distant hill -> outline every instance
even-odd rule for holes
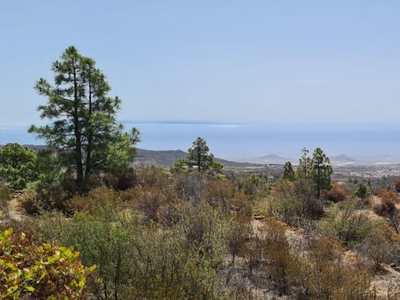
[[[180,150],[149,150],[137,148],[137,153],[133,166],[155,166],[168,167],[174,164],[176,160],[184,158],[187,156],[187,152]],[[256,163],[246,162],[238,162],[215,158],[215,160],[221,163],[226,167],[236,168],[245,167],[262,167],[262,165]],[[36,145],[26,144],[25,146],[37,152],[46,149],[46,146],[42,145]],[[4,145],[0,145],[0,149],[1,147]]]
[[[294,161],[294,160],[289,158],[283,157],[273,154],[268,154],[270,155],[259,156],[261,157],[251,158],[247,160],[247,161],[251,163],[264,164],[282,164],[282,165],[289,161],[293,163]]]
[[[135,159],[134,165],[139,166],[158,166],[167,167],[173,165],[176,160],[184,158],[187,156],[187,153],[181,150],[153,150],[137,149],[137,155]]]
[[[355,162],[356,160],[344,154],[340,154],[342,155],[330,157],[331,162],[332,161],[345,162]]]
[[[331,164],[334,165],[340,165],[355,164],[356,162],[356,160],[344,154],[342,154],[338,156],[334,156],[330,157]]]
[[[133,166],[155,166],[168,167],[174,164],[176,160],[184,158],[187,156],[187,152],[180,150],[148,150],[137,148],[137,155]],[[263,167],[259,164],[253,163],[240,162],[236,162],[217,158],[214,159],[221,163],[226,167],[252,167],[250,166],[259,167]]]

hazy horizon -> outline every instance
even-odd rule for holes
[[[378,123],[374,122],[364,123],[320,123],[310,122],[306,123],[290,122],[257,122],[251,123],[195,121],[190,122],[182,121],[148,121],[144,122],[122,121],[126,128],[137,127],[141,133],[141,141],[136,147],[151,150],[181,150],[186,151],[190,148],[193,141],[199,136],[206,140],[211,152],[218,157],[228,159],[235,159],[257,157],[272,154],[293,159],[300,157],[302,148],[306,146],[311,152],[317,147],[321,147],[328,156],[337,156],[343,154],[353,157],[399,157],[400,141],[396,139],[400,134],[400,123]],[[9,142],[17,142],[23,144],[45,144],[41,141],[35,139],[34,135],[27,133],[28,126],[0,126],[0,144],[5,144]]]

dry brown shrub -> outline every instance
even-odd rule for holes
[[[400,180],[397,180],[395,183],[395,189],[397,193],[400,193]]]
[[[149,220],[158,221],[159,219],[159,215],[160,207],[166,202],[166,198],[162,190],[157,187],[146,187],[137,191],[138,193],[138,208]]]
[[[33,191],[27,191],[20,197],[19,208],[24,210],[27,213],[33,215],[40,214],[42,210],[47,210],[47,205],[46,207],[42,206],[45,204],[40,200],[40,198],[37,192]],[[48,203],[47,201],[44,203]]]
[[[201,201],[205,199],[205,196],[209,179],[209,177],[202,173],[198,172],[192,172],[188,173],[184,173],[180,174],[176,177],[175,187],[179,197],[190,203],[195,206],[199,205]]]
[[[396,206],[394,200],[390,198],[382,198],[381,203],[374,206],[373,209],[376,214],[380,216],[384,216],[387,217],[394,214],[396,210]]]
[[[399,203],[400,201],[400,199],[395,191],[391,190],[387,190],[381,189],[376,192],[377,193],[375,194],[383,200],[385,200],[390,201],[394,203]]]
[[[116,208],[122,209],[123,205],[123,202],[120,196],[120,192],[114,190],[103,186],[94,189],[90,191],[88,195],[84,196],[77,195],[66,201],[66,206],[73,212],[80,211],[84,211],[94,215],[100,207],[110,204]]]
[[[331,189],[325,192],[325,198],[328,200],[336,203],[337,202],[342,201],[346,199],[347,195],[345,188],[343,186],[336,183],[334,183]]]
[[[250,200],[248,196],[241,192],[236,192],[233,197],[231,201],[231,210],[234,212],[239,216],[245,220],[250,221],[250,220],[252,216],[252,206]]]
[[[294,283],[297,278],[302,267],[301,262],[298,257],[298,253],[291,248],[288,242],[285,234],[286,230],[286,226],[274,218],[268,218],[265,222],[265,226],[263,230],[265,244],[264,245],[264,250],[266,254],[267,264],[266,270],[268,274],[273,280],[276,288],[279,292],[287,294],[292,283]]]
[[[398,235],[393,228],[386,224],[382,224],[382,225],[374,229],[370,235],[357,247],[358,252],[370,261],[367,262],[372,265],[373,271],[376,273],[383,271],[383,264],[388,264],[399,260],[400,243],[400,239]]]
[[[287,180],[283,180],[283,181],[277,183],[273,188],[271,192],[271,196],[276,199],[281,199],[288,198],[294,196],[295,192],[295,183]]]
[[[140,167],[142,168],[137,168],[135,171],[136,180],[137,184],[143,187],[144,186],[152,186],[163,187],[166,185],[170,184],[169,180],[169,176],[163,168],[159,167],[150,167],[152,168]]]
[[[214,179],[207,182],[205,195],[204,196],[205,200],[213,207],[217,207],[222,209],[226,213],[234,212],[239,216],[247,218],[251,217],[252,213],[251,203],[249,197],[245,193],[235,191],[235,188],[232,182],[218,179]]]
[[[311,248],[305,266],[301,270],[299,285],[299,289],[303,295],[308,299],[366,299],[372,278],[368,269],[360,264],[357,256],[350,257],[345,255],[344,249],[340,241],[330,239],[323,237],[311,242]]]
[[[221,207],[224,211],[228,211],[230,208],[230,203],[233,198],[235,193],[234,186],[231,182],[227,181],[217,180],[210,180],[207,184],[205,198],[209,204],[213,207]]]

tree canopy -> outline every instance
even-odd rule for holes
[[[285,163],[282,178],[284,180],[294,181],[296,176],[295,171],[294,173],[293,167],[290,161],[289,161]]]
[[[315,148],[312,159],[312,177],[314,184],[315,189],[317,193],[317,198],[319,199],[321,195],[321,190],[329,190],[331,186],[331,174],[334,172],[330,163],[330,159],[324,153],[321,148]]]
[[[13,189],[22,189],[26,187],[27,182],[33,181],[37,179],[36,164],[37,157],[35,152],[28,148],[17,143],[7,143],[4,147],[0,148],[0,178],[9,183]]]
[[[195,169],[199,172],[204,172],[209,171],[220,172],[224,166],[220,163],[215,161],[213,153],[209,153],[209,148],[207,145],[205,140],[200,137],[198,137],[193,143],[191,148],[188,149],[188,154],[186,158],[177,160],[171,168],[172,173],[182,172],[184,170],[195,170]]]
[[[329,190],[331,186],[331,175],[333,171],[329,158],[326,155],[321,148],[316,148],[313,153],[312,157],[308,157],[309,150],[305,148],[302,149],[303,154],[300,159],[296,174],[298,179],[302,180],[305,184],[308,182],[313,185],[313,190],[315,191],[317,199],[320,199],[321,193],[324,190]]]
[[[77,191],[81,193],[86,191],[89,180],[95,175],[112,172],[117,172],[127,167],[133,161],[135,153],[133,146],[139,140],[138,131],[134,128],[128,133],[124,131],[124,126],[116,122],[116,115],[121,106],[121,100],[117,97],[108,96],[111,88],[101,70],[97,68],[94,60],[88,57],[82,56],[74,46],[70,46],[62,53],[61,58],[53,63],[51,69],[54,74],[54,86],[41,77],[35,85],[35,90],[41,95],[47,98],[47,103],[38,107],[41,119],[47,119],[50,123],[43,126],[37,126],[33,125],[29,128],[29,132],[36,134],[37,138],[44,140],[49,150],[56,154],[56,160],[62,169],[64,178],[75,180]]]

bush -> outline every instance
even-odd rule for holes
[[[245,255],[247,252],[247,246],[246,242],[249,238],[251,233],[251,229],[250,224],[242,220],[238,219],[231,219],[228,225],[228,231],[225,237],[226,242],[229,248],[229,252],[232,257],[232,265],[234,265],[236,256],[241,255]]]
[[[324,210],[323,205],[321,200],[315,197],[315,192],[313,188],[312,183],[307,180],[297,180],[294,185],[294,193],[297,198],[301,201],[302,205],[302,212],[305,217],[312,219],[316,219],[322,217],[324,214]]]
[[[81,263],[79,259],[79,253],[70,248],[62,247],[47,243],[39,244],[34,243],[32,236],[23,234],[19,236],[14,235],[12,228],[0,233],[0,281],[1,283],[0,294],[1,299],[81,299],[89,293],[87,286],[88,276],[94,271],[95,267],[86,268]]]
[[[23,196],[20,203],[21,207],[29,214],[38,215],[46,211],[50,211],[55,210],[66,212],[66,200],[72,197],[74,193],[66,186],[73,186],[73,182],[63,182],[59,181],[54,178],[43,178],[37,182],[35,190],[28,190]]]
[[[215,180],[211,180],[207,182],[205,197],[210,205],[214,207],[219,207],[225,211],[229,211],[231,206],[231,201],[234,197],[235,192],[234,187],[232,183],[228,181]]]
[[[345,200],[347,196],[346,192],[343,186],[342,186],[338,184],[333,184],[332,188],[328,191],[325,192],[325,199],[331,201],[335,203]]]
[[[388,198],[383,198],[381,199],[381,203],[376,205],[373,209],[375,213],[379,215],[388,218],[389,222],[398,234],[400,231],[399,229],[400,225],[400,212],[396,207],[395,200],[391,197],[386,197]],[[397,194],[396,197],[397,199]]]
[[[48,215],[44,214],[34,227],[41,239],[48,240],[53,240],[63,245],[71,245],[81,253],[82,262],[87,265],[96,264],[97,268],[93,275],[101,278],[101,282],[94,282],[93,291],[98,299],[218,299],[224,292],[222,285],[223,278],[217,272],[228,252],[227,238],[229,227],[229,219],[218,209],[214,209],[206,203],[201,203],[198,207],[194,207],[185,201],[174,207],[177,218],[172,224],[164,227],[164,223],[150,222],[143,223],[138,215],[128,210],[120,210],[111,203],[95,206],[89,213],[76,211],[71,219],[63,218],[61,214]]]
[[[42,203],[39,198],[37,192],[29,190],[24,193],[20,200],[19,206],[22,209],[27,213],[33,215],[37,215],[43,212],[46,208],[50,208],[49,206],[45,205],[47,203]]]
[[[177,182],[176,186],[177,190],[179,196],[190,203],[192,205],[197,206],[201,201],[205,199],[207,188],[208,178],[205,174],[198,172],[193,172],[189,173],[182,173],[177,176]]]
[[[10,199],[11,201],[11,194],[9,189],[6,185],[1,182],[0,183],[0,213],[3,212],[7,218],[8,216],[8,203]]]
[[[382,198],[381,203],[374,206],[373,209],[376,214],[380,216],[388,217],[392,215],[396,212],[396,207],[395,203],[392,199],[388,198]]]
[[[151,187],[146,187],[136,191],[138,199],[137,198],[138,204],[138,209],[144,214],[147,219],[158,222],[159,220],[162,205],[166,204],[166,198],[162,190],[157,187],[153,187],[149,186]]]
[[[386,225],[381,225],[374,229],[369,236],[367,236],[357,248],[358,252],[363,255],[372,262],[374,272],[380,272],[383,268],[383,264],[388,264],[399,260],[399,250],[400,242],[399,238],[392,228]]]
[[[163,168],[159,167],[153,167],[151,168],[139,168],[135,170],[135,175],[136,183],[141,186],[156,186],[160,188],[162,188],[166,186],[169,182],[169,177],[165,170]]]
[[[316,198],[311,182],[303,180],[292,182],[285,180],[283,180],[275,186],[268,200],[269,202],[269,206],[268,210],[270,215],[275,216],[280,220],[292,226],[298,227],[302,227],[302,224],[311,220],[319,218],[324,215],[324,209],[322,201]]]
[[[308,259],[303,264],[298,277],[298,288],[303,297],[307,299],[370,299],[368,290],[372,279],[368,269],[361,266],[357,257],[349,258],[344,255],[344,249],[339,241],[323,237],[312,241]]]
[[[395,183],[395,189],[397,193],[400,193],[400,180],[397,180]]]
[[[279,199],[275,199],[271,200],[270,206],[269,210],[271,215],[277,217],[281,221],[286,223],[291,226],[296,227],[300,227],[301,220],[305,217],[303,211],[303,204],[301,200],[295,197],[289,197],[287,198]]]
[[[334,208],[330,215],[324,218],[322,224],[323,228],[328,236],[332,234],[344,242],[346,246],[351,247],[359,243],[370,234],[375,227],[379,225],[379,223],[370,220],[365,213],[356,209],[357,201],[352,200],[342,202]]]
[[[354,195],[354,196],[364,200],[368,195],[368,188],[366,184],[362,182],[358,182],[355,188]]]
[[[106,179],[106,184],[114,189],[124,191],[134,187],[137,183],[137,175],[134,169],[133,168],[129,168],[129,169],[124,171],[123,173],[118,175],[118,176],[114,175],[114,176],[109,175]]]
[[[386,200],[390,201],[394,203],[399,203],[399,199],[400,200],[396,192],[392,190],[387,190],[381,189],[376,192],[376,194],[377,196],[384,200]]]
[[[79,211],[88,213],[92,215],[96,215],[100,208],[109,205],[113,206],[116,209],[120,209],[124,206],[119,192],[109,188],[103,186],[94,189],[89,192],[86,196],[77,195],[66,201],[65,206],[69,212],[73,213]]]
[[[285,234],[286,228],[278,221],[272,218],[266,220],[263,232],[265,234],[264,238],[265,244],[264,244],[267,262],[267,266],[266,271],[269,277],[272,278],[278,290],[282,293],[288,293],[290,285],[292,284],[297,277],[301,267],[299,263],[300,262],[294,250],[290,246]]]

